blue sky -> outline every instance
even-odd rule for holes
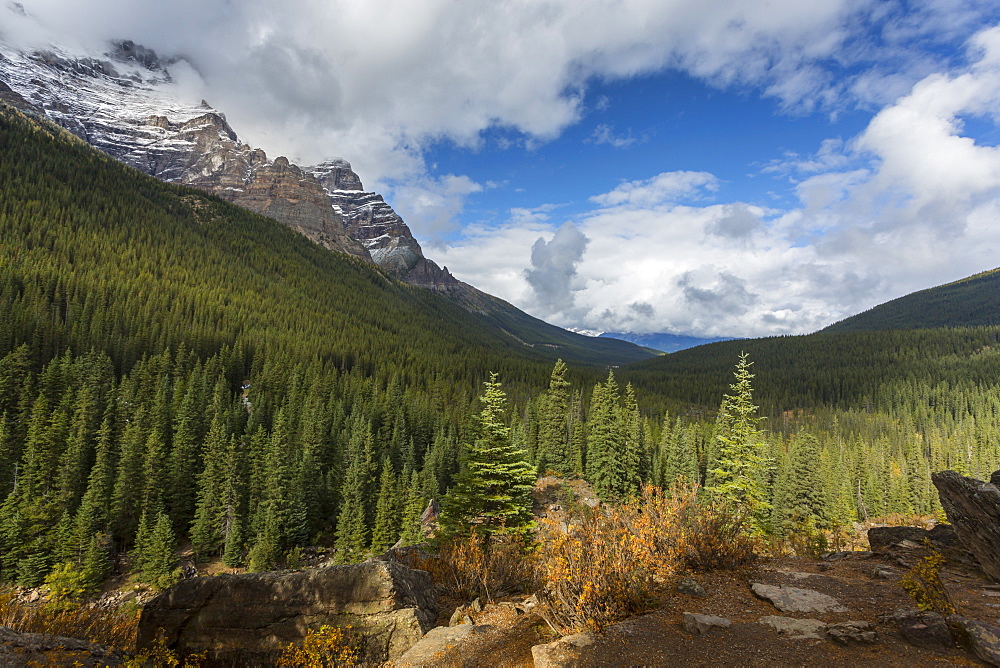
[[[461,278],[557,325],[601,331],[668,332],[709,337],[805,333],[897,296],[1000,266],[1000,7],[994,0],[827,0],[819,4],[792,0],[297,0],[283,4],[264,0],[81,0],[22,0],[40,39],[74,40],[94,48],[107,38],[127,38],[187,60],[197,73],[178,83],[178,94],[211,101],[248,143],[307,165],[337,155],[350,161],[367,187],[382,193],[408,223],[428,255]],[[27,22],[14,31],[27,42]]]

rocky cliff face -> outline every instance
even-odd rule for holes
[[[204,102],[189,106],[178,99],[169,69],[177,60],[162,61],[155,52],[128,41],[114,43],[102,58],[76,56],[55,49],[25,54],[0,44],[0,99],[23,110],[44,115],[113,157],[159,179],[205,189],[233,203],[281,221],[324,247],[376,263],[392,275],[416,285],[448,293],[471,289],[427,258],[403,220],[377,193],[364,191],[360,178],[345,160],[335,160],[302,170],[282,156],[270,161],[264,152],[242,142],[224,116]]]

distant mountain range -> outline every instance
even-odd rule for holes
[[[606,332],[599,334],[600,337],[617,339],[631,342],[644,347],[649,348],[667,353],[671,353],[706,344],[730,340],[734,337],[703,338],[667,333],[639,333]]]

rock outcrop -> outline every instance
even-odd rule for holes
[[[468,288],[444,269],[427,259],[404,221],[378,193],[364,191],[360,178],[346,161],[337,159],[303,170],[282,157],[269,161],[265,153],[242,142],[223,115],[202,100],[200,105],[181,102],[169,69],[179,61],[162,59],[153,51],[129,41],[113,42],[104,57],[80,56],[55,49],[27,54],[0,45],[0,99],[24,111],[45,116],[122,162],[163,180],[204,189],[234,203],[282,222],[328,249],[343,252],[374,263],[401,280],[441,292],[461,292]]]
[[[437,600],[428,574],[395,562],[370,560],[361,564],[313,569],[302,571],[204,577],[181,581],[145,605],[140,618],[137,645],[141,651],[161,639],[181,656],[207,652],[206,666],[271,665],[284,646],[302,640],[309,631],[325,624],[350,625],[364,640],[362,660],[370,664],[398,658],[424,635],[433,625],[437,615]]]
[[[1000,582],[1000,490],[996,484],[984,482],[963,476],[953,471],[945,471],[932,474],[932,480],[939,493],[942,505],[962,544],[976,557],[983,572],[991,579]],[[994,472],[993,478],[1000,477]]]
[[[77,639],[39,633],[18,633],[9,628],[0,626],[0,666],[75,666],[94,667],[117,666],[125,664],[125,658],[121,653],[106,646]]]

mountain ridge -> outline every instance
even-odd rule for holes
[[[512,305],[464,283],[426,257],[406,224],[378,193],[365,191],[360,178],[345,159],[336,159],[303,169],[280,156],[274,159],[242,142],[223,114],[202,101],[199,105],[182,105],[170,91],[172,80],[163,60],[152,51],[128,41],[118,41],[103,59],[52,51],[37,51],[26,54],[0,44],[0,100],[60,125],[99,150],[140,171],[170,183],[193,186],[285,224],[322,247],[358,258],[405,282],[440,293],[524,345],[565,351],[569,359],[582,359],[591,364],[621,364],[647,358],[653,354],[627,342],[599,343],[526,315]]]
[[[948,283],[907,294],[830,325],[820,331],[828,332],[869,331],[889,329],[922,329],[946,327],[971,327],[1000,325],[1000,268],[982,272]]]

